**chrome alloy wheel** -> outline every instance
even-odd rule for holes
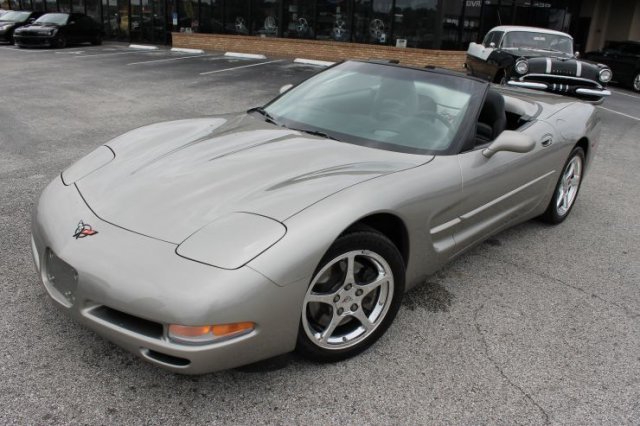
[[[302,325],[309,340],[321,348],[332,350],[340,350],[354,346],[371,335],[382,322],[387,314],[393,298],[394,286],[394,278],[391,268],[385,259],[372,251],[360,250],[345,253],[328,262],[315,276],[304,299],[302,310]]]
[[[633,82],[633,86],[634,90],[640,92],[640,73],[638,73],[635,77]]]
[[[558,215],[562,216],[566,215],[575,201],[579,189],[582,172],[582,158],[576,155],[574,156],[566,167],[563,175],[557,189],[556,198],[556,205]]]

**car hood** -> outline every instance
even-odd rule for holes
[[[129,230],[169,242],[178,244],[203,226],[231,212],[250,212],[282,221],[310,205],[342,189],[379,176],[418,166],[431,160],[433,156],[406,154],[371,148],[310,136],[265,122],[247,114],[237,116],[226,116],[161,123],[137,129],[113,140],[106,145],[116,153],[114,160],[76,182],[78,189],[89,206],[101,219]]]

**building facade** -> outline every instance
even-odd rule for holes
[[[573,34],[576,44],[576,49],[582,51],[600,48],[609,39],[640,38],[640,2],[635,0],[289,0],[0,0],[3,9],[49,11],[84,12],[102,24],[106,39],[163,44],[171,43],[171,32],[193,33],[233,34],[266,38],[270,37],[321,40],[430,49],[465,50],[469,42],[480,40],[487,31],[494,26],[504,24],[527,25],[559,30]]]

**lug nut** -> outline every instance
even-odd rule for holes
[[[333,300],[334,303],[336,303],[340,300],[340,296],[338,295],[336,295]]]
[[[351,289],[352,285],[351,284],[347,284],[345,287],[345,291],[346,289],[347,291]]]
[[[363,290],[362,289],[358,289],[355,294],[357,295],[355,296],[361,296],[363,294]]]
[[[353,304],[351,307],[351,311],[356,311],[358,309],[358,305],[357,304]]]
[[[342,315],[344,311],[344,309],[343,308],[339,308],[337,311],[338,316],[339,315]]]

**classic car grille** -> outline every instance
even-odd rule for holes
[[[599,84],[593,80],[575,77],[558,75],[546,74],[530,74],[521,78],[521,81],[529,81],[546,83],[550,85],[558,84],[591,88],[602,88]]]
[[[576,76],[577,66],[575,61],[553,61],[552,64],[551,74],[557,75],[572,76]]]
[[[91,316],[129,331],[149,337],[160,339],[163,335],[163,325],[159,323],[138,317],[119,311],[103,305],[100,305],[86,312]]]
[[[21,35],[21,38],[18,39],[19,43],[25,45],[43,45],[48,43],[48,39],[41,36]]]
[[[69,306],[75,302],[75,294],[77,287],[78,275],[76,270],[57,256],[51,249],[47,249],[45,255],[45,269],[44,271],[46,280],[66,301]]]

